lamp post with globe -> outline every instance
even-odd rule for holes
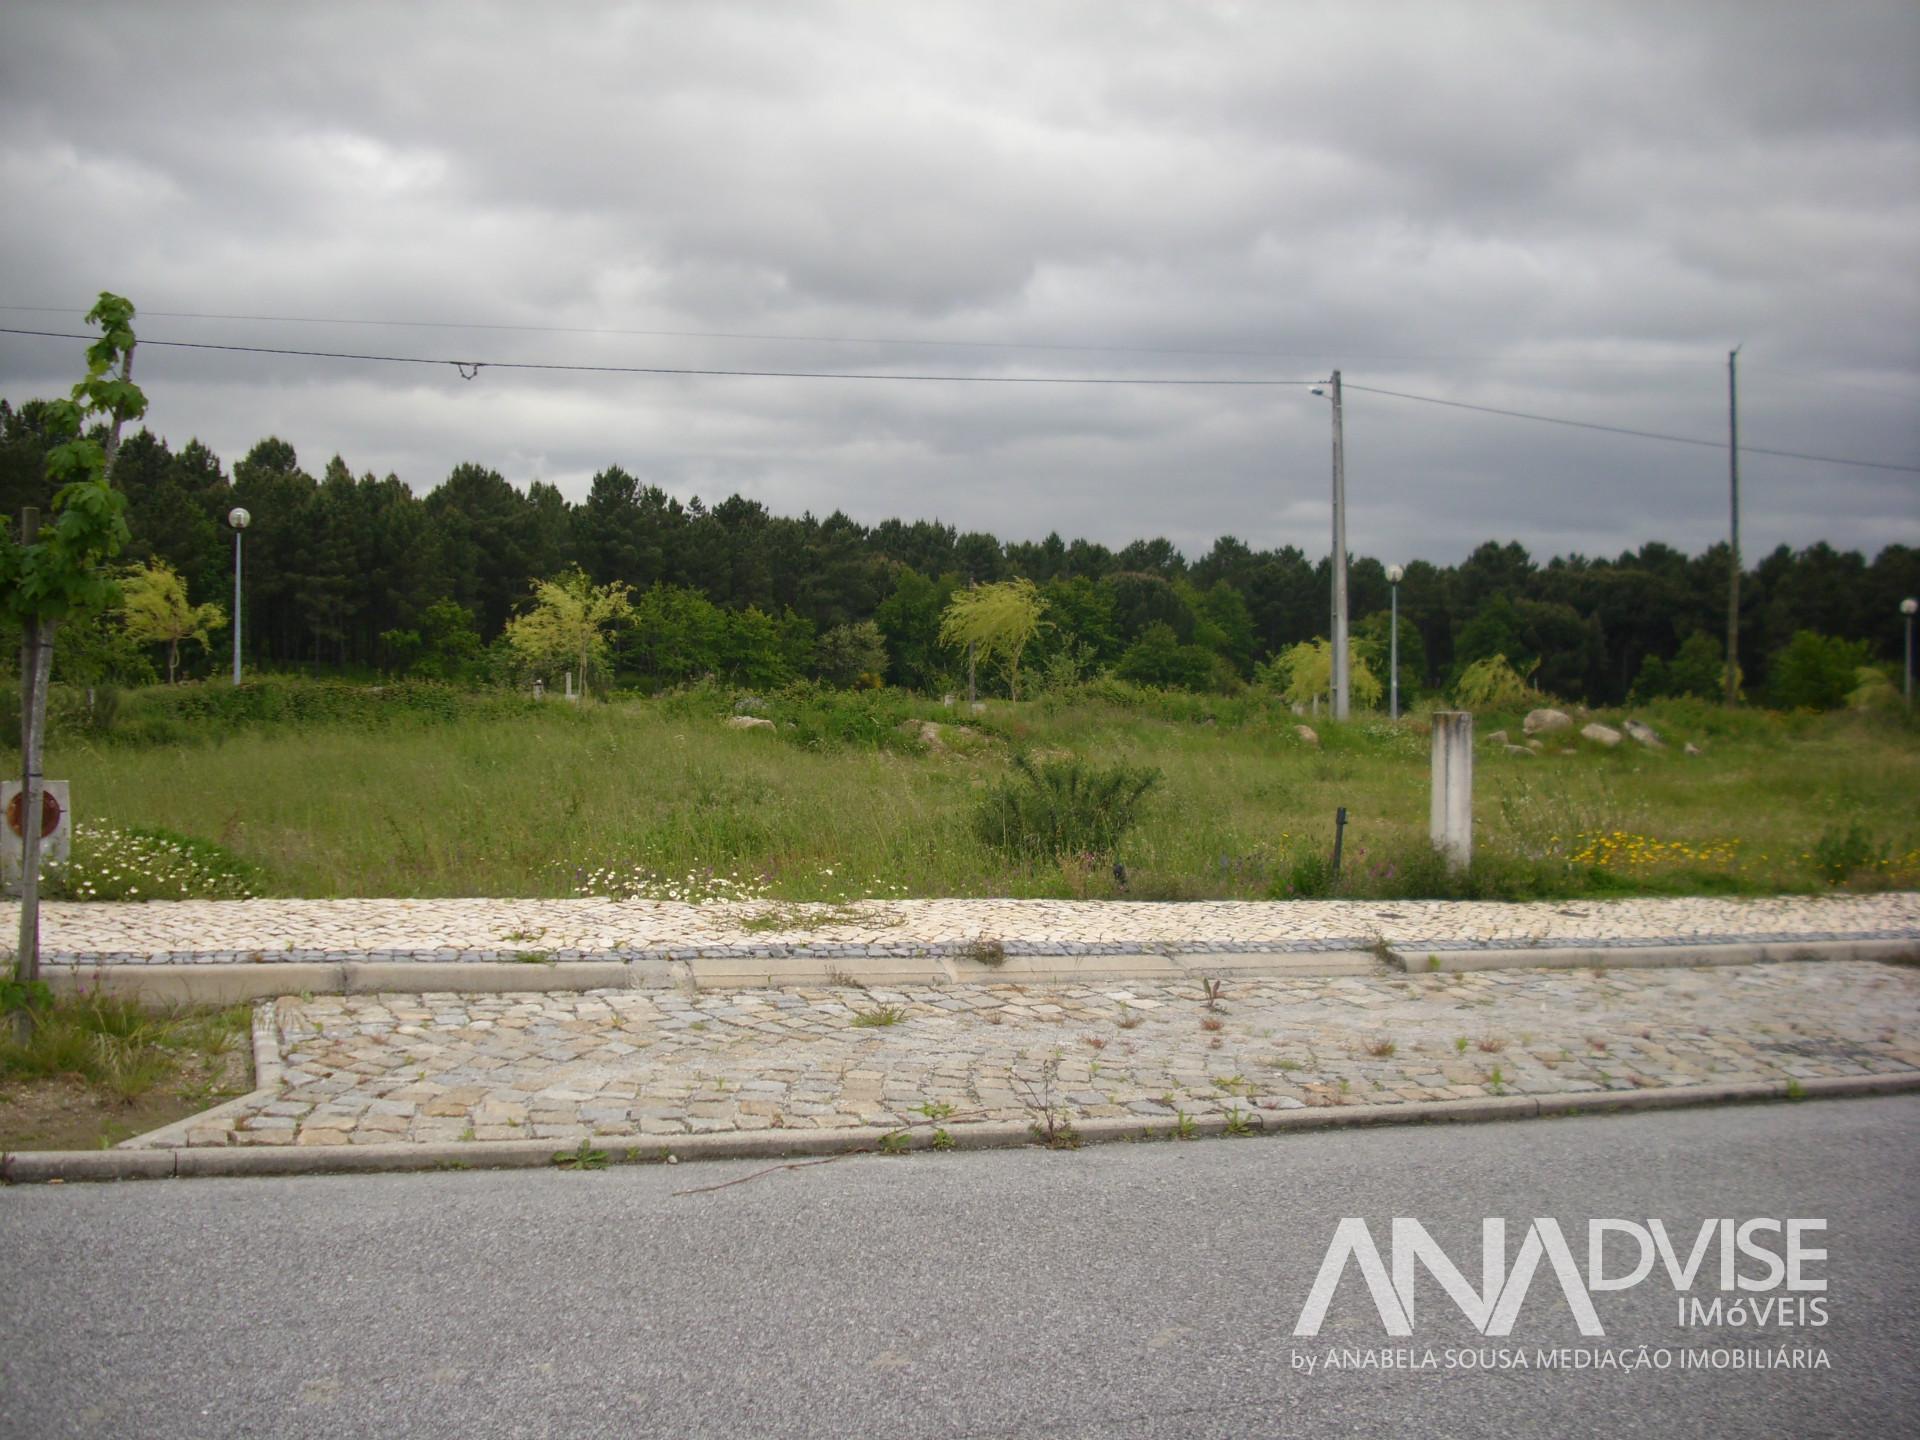
[[[251,521],[250,513],[244,508],[233,507],[226,518],[234,533],[234,590],[232,624],[233,635],[232,682],[237,688],[242,682],[242,660],[241,614],[242,606],[242,533]]]
[[[1398,585],[1404,577],[1404,568],[1397,564],[1387,567],[1386,575],[1391,588],[1390,659],[1390,719],[1398,720]]]
[[[1914,627],[1916,611],[1920,611],[1920,600],[1909,597],[1902,601],[1899,608],[1905,620],[1905,649],[1904,694],[1907,707],[1911,710],[1913,701],[1914,669]]]

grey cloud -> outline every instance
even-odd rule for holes
[[[1919,464],[1920,15],[1906,4],[1196,6],[1194,4],[638,5],[16,6],[0,68],[0,173],[17,219],[0,236],[1,303],[72,305],[109,286],[137,300],[145,336],[478,359],[795,369],[1316,376],[1340,365],[1354,383],[1712,438],[1723,432],[1725,350],[1743,341],[1745,434],[1750,443]],[[277,431],[315,468],[331,453],[425,489],[466,458],[578,493],[609,462],[710,501],[735,488],[779,509],[934,516],[1012,536],[1165,534],[1195,553],[1219,534],[1325,550],[1326,405],[1293,390],[1124,390],[541,375],[237,357],[143,350],[155,426],[179,441],[197,433],[230,460]],[[1697,550],[1724,531],[1724,455],[1355,395],[1349,409],[1353,546],[1370,553],[1451,560],[1487,536],[1604,554],[1656,537]],[[1749,460],[1749,551],[1784,542],[1920,543],[1920,476]],[[164,310],[861,337],[903,342],[852,344],[164,319]],[[17,399],[65,385],[74,356],[49,342],[0,337],[0,392]],[[940,340],[1106,345],[1114,350],[972,349]]]

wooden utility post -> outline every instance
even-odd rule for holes
[[[1724,702],[1730,708],[1738,701],[1738,672],[1739,612],[1741,569],[1739,530],[1739,491],[1736,364],[1738,349],[1738,345],[1728,355],[1730,503],[1730,571]]]

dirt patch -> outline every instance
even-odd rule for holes
[[[217,1057],[183,1056],[176,1074],[129,1103],[101,1094],[81,1081],[69,1077],[0,1080],[0,1151],[99,1149],[177,1121],[242,1094],[251,1088],[251,1063],[244,1040]]]

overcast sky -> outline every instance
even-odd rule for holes
[[[136,302],[141,337],[528,363],[969,375],[1319,379],[1337,365],[1349,383],[1724,442],[1727,350],[1739,342],[1744,443],[1920,467],[1920,5],[1886,4],[1339,4],[1021,3],[111,5],[13,2],[0,26],[1,325],[71,331],[102,287]],[[615,462],[684,499],[743,493],[778,511],[937,518],[1011,538],[1167,536],[1195,557],[1218,536],[1328,550],[1329,405],[1303,388],[1030,385],[544,373],[142,348],[136,362],[157,433],[207,442],[230,463],[271,432],[317,473],[331,454],[427,491],[464,459],[582,496],[593,472]],[[1654,538],[1696,551],[1727,532],[1727,454],[1347,392],[1350,548],[1365,555],[1452,561],[1489,536],[1550,553],[1612,554]],[[1920,544],[1920,474],[1751,456],[1742,459],[1744,547]],[[0,392],[16,402],[72,383],[77,344],[0,335]]]

